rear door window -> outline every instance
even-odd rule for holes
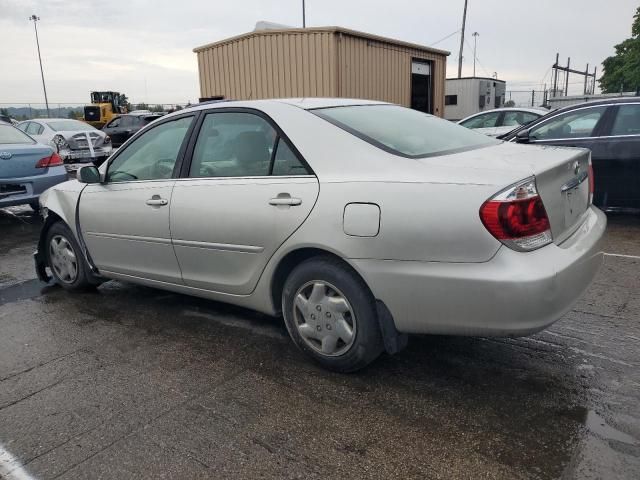
[[[31,135],[39,135],[43,132],[44,128],[39,124],[35,122],[30,122],[26,132],[27,133]]]
[[[613,126],[610,135],[615,136],[640,135],[640,104],[631,104],[627,105],[623,105],[619,106]]]
[[[528,124],[540,117],[540,116],[529,112],[519,111],[507,111],[504,115],[502,126],[511,126],[515,127]]]
[[[607,109],[607,105],[606,106],[591,107],[574,110],[558,115],[539,125],[532,128],[529,134],[529,138],[533,140],[568,139],[590,137]]]
[[[489,128],[496,127],[501,112],[491,112],[484,114],[482,114],[462,122],[461,121],[461,125],[465,127],[470,129],[483,128]]]

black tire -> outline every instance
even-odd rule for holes
[[[338,259],[330,257],[314,257],[303,262],[293,269],[284,284],[282,299],[282,310],[287,330],[297,347],[325,368],[340,372],[352,372],[362,369],[376,359],[383,350],[383,341],[378,321],[374,297],[365,283],[350,267]],[[345,351],[330,355],[326,355],[309,345],[298,330],[302,311],[295,309],[294,300],[300,289],[316,281],[323,282],[336,287],[350,306],[355,318],[355,337],[349,345],[345,343],[342,347]]]
[[[40,211],[40,206],[38,201],[29,203],[30,208],[36,213],[39,213]]]
[[[47,232],[45,244],[47,263],[55,282],[63,288],[67,290],[85,290],[93,288],[98,284],[93,279],[80,248],[73,234],[69,228],[64,222],[59,221],[50,226]],[[52,257],[51,244],[53,240],[61,238],[65,240],[75,256],[77,273],[73,279],[69,278],[62,278],[58,271],[52,264]]]

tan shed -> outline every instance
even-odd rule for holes
[[[201,99],[252,99],[298,97],[336,97],[369,99],[387,101],[442,116],[444,112],[446,61],[449,52],[339,27],[323,27],[300,29],[269,29],[259,30],[195,48],[198,61]]]

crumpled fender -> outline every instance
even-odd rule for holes
[[[55,186],[45,191],[40,197],[41,212],[44,219],[44,224],[41,231],[37,249],[34,253],[35,268],[38,278],[43,281],[48,282],[50,278],[46,271],[47,261],[45,250],[45,239],[49,227],[59,219],[65,222],[72,232],[81,248],[90,271],[90,280],[95,280],[95,284],[99,284],[98,273],[91,259],[78,228],[77,218],[80,195],[86,185],[75,180],[71,180]]]
[[[76,180],[71,180],[52,187],[41,194],[39,201],[42,208],[42,214],[46,222],[49,212],[54,213],[68,225],[76,237],[79,241],[76,222],[76,212],[80,195],[86,185],[81,183]],[[47,230],[43,228],[43,233]]]

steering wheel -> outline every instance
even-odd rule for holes
[[[154,178],[171,178],[174,169],[175,161],[174,159],[167,158],[158,160],[154,165],[153,170]]]

